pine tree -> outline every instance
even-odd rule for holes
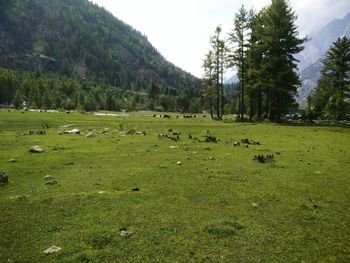
[[[215,94],[214,87],[215,89],[214,80],[215,78],[214,73],[213,56],[213,52],[209,51],[204,60],[203,63],[204,74],[202,82],[202,97],[204,100],[205,104],[207,104],[209,108],[210,114],[212,119],[214,118],[213,113],[213,105],[215,98]]]
[[[350,93],[350,39],[346,37],[342,37],[337,40],[328,51],[322,61],[324,68],[321,72],[322,77],[318,83],[318,86],[312,100],[317,112],[320,113],[327,113],[334,116],[339,120],[345,118],[350,109],[349,105]]]
[[[254,13],[245,9],[244,5],[242,5],[239,11],[235,16],[234,23],[234,27],[232,31],[229,35],[229,40],[232,46],[231,51],[230,58],[231,66],[233,66],[237,69],[240,81],[240,89],[239,112],[239,118],[243,121],[245,110],[245,84],[247,68],[246,67],[246,55],[248,44],[250,25],[251,19]]]
[[[213,67],[214,83],[216,91],[216,118],[220,120],[222,119],[223,114],[222,110],[224,109],[222,105],[224,101],[223,94],[223,76],[225,68],[226,62],[226,46],[224,41],[221,36],[222,30],[221,26],[218,26],[215,31],[214,35],[212,36],[210,41],[212,49],[213,57]]]
[[[23,103],[23,95],[19,89],[17,89],[15,93],[14,100],[13,98],[13,103],[16,109],[18,109],[22,107]]]
[[[266,17],[264,20],[264,25],[262,35],[262,40],[266,49],[264,55],[266,71],[268,74],[268,90],[269,118],[270,120],[279,122],[282,114],[288,111],[288,108],[295,102],[294,97],[300,84],[299,78],[296,72],[297,67],[294,55],[303,50],[302,45],[306,40],[299,38],[295,22],[297,18],[287,0],[272,0],[271,4],[266,10]]]

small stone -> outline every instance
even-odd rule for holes
[[[47,175],[43,178],[47,180],[52,179],[52,176],[51,175]]]
[[[204,148],[204,150],[209,150],[207,151],[211,150],[211,148],[207,146],[207,147]]]
[[[211,160],[215,160],[216,159],[212,156],[211,156],[207,159]]]
[[[78,129],[73,129],[69,131],[65,131],[64,133],[69,134],[80,134],[80,130]]]
[[[126,136],[127,134],[127,132],[126,131],[123,131],[119,132],[119,135],[122,136]]]
[[[93,132],[89,132],[86,136],[86,138],[93,138],[94,136]]]
[[[49,185],[55,185],[59,183],[56,181],[49,181],[44,184]]]
[[[198,155],[198,152],[197,151],[193,151],[192,155],[193,154],[194,155]]]
[[[11,159],[7,161],[10,163],[15,163],[16,161],[16,159]]]
[[[183,162],[179,161],[175,164],[180,165],[182,165],[182,163]]]
[[[0,184],[7,184],[8,182],[8,177],[5,173],[1,172],[0,173]]]
[[[259,206],[257,203],[252,203],[252,205],[255,209],[256,208]]]
[[[140,188],[136,187],[137,188],[133,188],[132,191],[135,192],[139,192],[140,190]]]
[[[39,146],[38,145],[30,147],[29,152],[34,153],[42,153],[43,151],[43,149]]]
[[[192,159],[188,156],[186,156],[186,159],[188,160]]]
[[[98,194],[106,194],[108,192],[104,191],[98,191]]]
[[[318,175],[321,175],[324,174],[320,171],[319,171],[314,172]]]
[[[176,146],[171,146],[168,148],[173,149],[178,149],[180,147]]]
[[[61,249],[62,248],[57,246],[53,246],[49,248],[44,251],[44,253],[48,255],[51,254],[59,252]]]
[[[60,131],[56,134],[59,135],[63,135],[65,133],[62,131]]]
[[[187,150],[188,152],[189,148],[188,146],[184,146],[183,148],[186,152]]]
[[[132,233],[126,230],[121,230],[120,232],[120,236],[123,237],[128,237],[132,236]]]

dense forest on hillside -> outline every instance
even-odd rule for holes
[[[141,91],[135,91],[127,89],[118,88],[106,83],[99,83],[94,81],[74,79],[54,73],[47,73],[24,71],[24,72],[6,69],[0,69],[0,97],[3,102],[10,102],[17,108],[21,108],[24,100],[29,108],[50,109],[61,109],[72,110],[77,109],[81,111],[112,110],[118,111],[123,110],[131,111],[140,110],[174,111],[181,112],[191,112],[195,113],[203,111],[200,97],[191,97],[186,89],[182,90],[171,89],[161,86],[154,82],[150,81],[145,89]],[[233,86],[228,84],[227,88],[229,93]]]
[[[169,90],[170,94],[179,92],[183,90],[191,96],[199,96],[200,83],[198,79],[178,68],[164,59],[161,55],[149,42],[145,36],[121,21],[105,10],[85,0],[14,0],[14,1],[0,1],[0,66],[16,70],[21,70],[47,72],[53,72],[71,78],[98,82],[103,86],[109,85],[117,88],[135,91],[145,91],[153,81],[162,89]],[[3,103],[10,102],[4,98],[0,98]]]

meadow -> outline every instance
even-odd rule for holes
[[[173,113],[171,119],[155,118],[148,112],[130,113],[129,117],[98,116],[77,113],[13,112],[2,110],[0,114],[0,171],[8,174],[9,184],[0,185],[0,262],[345,262],[350,262],[350,129],[339,127],[301,127],[263,123],[237,123],[230,121],[214,121],[201,115],[190,119],[177,119]],[[266,164],[253,160],[255,155],[273,155],[274,159]],[[54,245],[62,248],[59,252],[47,255],[42,251]],[[202,142],[206,133],[219,138],[218,142]],[[59,134],[57,132],[74,129],[81,130],[81,135]],[[181,132],[177,142],[158,134],[173,136],[174,131]],[[42,147],[43,153],[30,153],[29,148],[34,145]],[[244,139],[260,143],[234,145]],[[90,131],[95,135],[91,138],[85,138]],[[122,236],[123,231],[129,235]]]

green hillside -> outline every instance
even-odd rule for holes
[[[15,0],[13,1],[0,1],[0,66],[11,69],[32,71],[39,70],[43,72],[53,72],[77,79],[86,79],[108,84],[125,89],[139,90],[146,89],[152,81],[167,89],[187,89],[194,96],[199,89],[199,80],[188,73],[183,71],[164,59],[161,55],[142,34],[123,22],[119,20],[107,11],[85,0]]]

